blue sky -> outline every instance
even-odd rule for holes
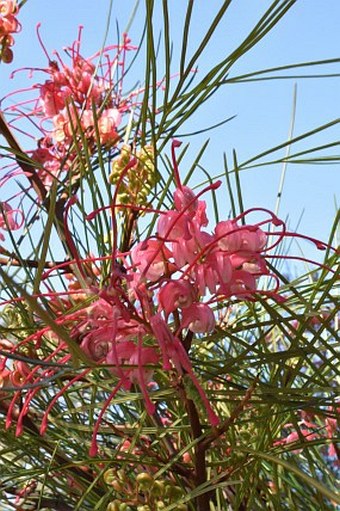
[[[207,138],[211,140],[202,164],[214,175],[218,175],[223,169],[223,152],[232,163],[232,150],[236,150],[239,162],[243,162],[261,152],[287,140],[291,118],[294,84],[297,83],[297,102],[294,135],[298,135],[339,118],[340,78],[293,80],[293,79],[226,85],[180,130],[188,132],[208,126],[232,116],[236,116],[234,120],[212,132],[191,138],[192,156]],[[82,52],[84,56],[94,53],[102,45],[110,0],[67,0],[50,1],[42,0],[28,0],[19,17],[24,29],[16,38],[14,63],[9,66],[1,65],[0,97],[14,88],[25,86],[28,82],[26,73],[19,74],[12,82],[8,77],[13,69],[23,66],[46,66],[46,60],[36,38],[35,27],[40,20],[43,39],[49,51],[61,49],[75,39],[79,24],[84,25]],[[296,4],[276,28],[254,49],[239,61],[231,72],[231,76],[280,65],[339,57],[340,37],[338,21],[340,17],[340,2],[336,0],[324,2],[297,0]],[[339,165],[305,165],[289,164],[280,209],[280,217],[289,219],[293,229],[303,216],[298,230],[321,239],[327,239],[334,218],[336,195],[339,205]],[[270,3],[266,0],[234,0],[216,35],[199,62],[199,73],[203,73],[237,45],[250,30]],[[241,177],[246,207],[261,206],[274,209],[282,165],[274,165],[242,172]],[[214,14],[223,2],[217,1],[195,0],[189,48],[193,49]],[[120,30],[124,30],[135,1],[113,1],[112,20],[108,43],[116,42],[116,18],[119,24]],[[176,72],[176,43],[181,37],[184,0],[169,0],[170,20],[173,27],[174,53],[173,71]],[[296,147],[300,150],[319,144],[339,140],[339,124]],[[138,11],[130,32],[133,42],[138,43],[143,23],[143,7]],[[143,78],[141,66],[135,65],[131,82]],[[339,63],[327,68],[330,73],[340,72]],[[225,217],[229,210],[229,203],[225,204]],[[162,1],[156,0],[157,9]]]

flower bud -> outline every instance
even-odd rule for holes
[[[123,491],[124,487],[124,485],[121,478],[114,469],[108,469],[104,474],[104,480],[106,484],[111,486],[117,491]]]
[[[2,50],[1,55],[1,59],[4,63],[8,64],[12,62],[13,60],[13,53],[12,49],[7,46],[5,46]]]
[[[106,511],[120,511],[120,507],[121,503],[119,500],[115,499],[113,502],[109,503],[106,509]]]
[[[116,478],[116,473],[113,469],[110,469],[106,470],[103,476],[104,480],[106,484],[111,485],[112,481]]]
[[[173,485],[174,484],[167,484],[165,491],[165,495],[171,499],[171,500],[175,500],[178,499],[183,496],[183,491],[181,487]]]
[[[141,491],[142,490],[148,490],[152,488],[154,484],[154,479],[151,475],[146,472],[141,472],[143,473],[138,474],[136,478],[137,483]]]
[[[160,497],[164,495],[165,488],[165,484],[164,481],[155,480],[152,491],[152,495],[154,496],[158,496]]]

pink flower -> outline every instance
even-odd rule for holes
[[[109,303],[105,300],[101,298],[95,302],[90,306],[88,311],[88,315],[92,322],[94,322],[98,325],[103,324],[103,322],[116,320],[120,316],[119,311],[115,308]]]
[[[18,10],[17,0],[1,0],[0,3],[0,15],[4,17],[5,17],[11,14],[16,14]]]
[[[154,404],[150,400],[147,389],[147,383],[151,381],[154,370],[150,365],[156,365],[159,361],[159,356],[155,348],[142,346],[142,336],[140,335],[138,341],[138,345],[131,341],[123,341],[113,345],[111,350],[106,357],[106,362],[114,367],[110,368],[110,371],[121,379],[122,384],[125,389],[129,390],[132,384],[138,384],[142,392],[148,413],[152,415],[155,410]]]
[[[207,226],[209,222],[206,213],[206,202],[204,201],[199,200],[197,206],[195,213],[194,219],[193,220],[197,228],[198,227],[203,227]]]
[[[154,348],[150,347],[142,347],[139,354],[138,346],[134,345],[134,350],[132,351],[128,362],[132,367],[129,371],[129,380],[133,383],[140,384],[141,380],[141,376],[140,371],[141,370],[143,374],[143,379],[147,384],[152,380],[154,369],[146,366],[155,365],[159,363],[159,355]]]
[[[117,127],[118,127],[121,121],[121,115],[118,109],[114,108],[105,109],[102,114],[98,121],[98,127],[100,138],[102,144],[113,143],[118,139]]]
[[[243,270],[234,270],[232,277],[229,283],[221,285],[219,289],[219,293],[227,297],[235,296],[241,299],[252,300],[257,290],[256,284],[256,280],[255,276],[247,271]]]
[[[259,252],[266,246],[267,236],[263,231],[257,227],[249,226],[240,227],[235,220],[229,220],[227,221],[222,221],[217,224],[215,228],[215,234],[217,239],[217,243],[221,250],[232,252],[244,251],[253,252]]]
[[[192,332],[197,333],[206,333],[212,331],[215,327],[215,317],[213,312],[210,307],[206,304],[202,303],[194,303],[182,311],[182,319],[181,328],[189,328]]]
[[[57,143],[62,143],[71,138],[72,134],[72,130],[69,118],[68,112],[64,109],[53,117],[54,131],[53,136]],[[73,126],[76,126],[76,119],[74,119]]]
[[[212,242],[213,238],[210,234],[203,231],[198,231],[189,239],[185,239],[184,237],[180,237],[172,243],[172,249],[173,255],[175,262],[178,267],[183,267],[187,263],[191,264],[196,261],[200,261],[204,259],[204,248]],[[199,256],[202,254],[202,257]]]
[[[259,253],[253,252],[239,251],[229,255],[229,259],[233,267],[238,270],[243,270],[253,274],[263,275],[268,273],[267,267],[264,259]]]
[[[181,280],[177,281],[170,281],[163,286],[160,291],[158,297],[160,310],[164,310],[166,317],[177,308],[185,308],[191,305],[195,298],[195,290],[191,283],[187,280]]]
[[[30,370],[26,363],[25,363],[21,361],[15,361],[14,366],[14,370],[11,371],[10,378],[11,383],[15,386],[20,386],[24,383],[27,383],[29,380]]]
[[[52,117],[58,114],[65,106],[65,102],[68,95],[69,95],[67,90],[63,90],[52,81],[48,79],[44,84],[40,86],[40,101],[42,105],[45,116]]]
[[[13,33],[18,31],[19,27],[20,26],[18,21],[14,15],[8,14],[8,15],[1,18],[0,19],[0,34],[4,37],[8,37],[10,33]]]
[[[233,273],[229,257],[227,254],[221,251],[215,251],[208,254],[202,261],[194,265],[192,269],[191,274],[196,281],[199,289],[200,295],[204,296],[206,293],[207,288],[211,294],[216,294],[219,287],[229,283],[231,281]]]
[[[157,225],[157,232],[159,237],[166,240],[171,241],[175,241],[179,238],[183,238],[188,241],[192,236],[189,229],[190,229],[189,219],[188,215],[184,214],[174,211],[170,211],[160,216]]]
[[[124,387],[130,388],[132,382],[128,380],[128,376],[131,369],[124,366],[130,366],[130,360],[136,348],[133,341],[123,341],[122,343],[113,343],[111,350],[107,353],[106,358],[106,363],[112,365],[110,371],[116,376],[122,379]]]
[[[12,209],[10,205],[6,202],[0,202],[0,229],[9,230],[15,230],[19,229],[22,225],[24,220],[23,215],[21,211]],[[0,241],[5,239],[2,233],[0,231]],[[21,217],[20,221],[16,220],[19,215]]]
[[[241,245],[240,250],[252,252],[260,252],[265,246],[267,241],[267,237],[265,233],[260,229],[255,227],[250,226],[247,228],[241,228]]]
[[[85,336],[80,346],[89,358],[96,361],[103,361],[109,352],[116,337],[117,329],[116,325],[109,326],[107,325],[93,330]]]
[[[122,306],[112,305],[105,300],[101,298],[86,310],[87,314],[86,318],[75,326],[71,332],[71,338],[82,340],[80,346],[90,359],[97,361],[103,361],[109,353],[116,350],[115,346],[119,346],[120,351],[124,345],[126,350],[131,345],[126,343],[126,341],[136,338],[141,331],[142,327],[135,320],[131,319],[129,314]]]
[[[14,40],[12,34],[17,32],[21,29],[21,25],[16,18],[18,11],[18,6],[16,0],[1,0],[0,3],[0,58],[3,62],[8,63],[12,62],[13,58],[13,53],[10,47],[14,44]]]
[[[331,439],[335,436],[336,436],[338,427],[338,423],[337,419],[329,417],[328,416],[325,420],[326,429],[328,438]],[[336,446],[336,444],[332,442],[329,446],[328,451],[328,455],[331,457],[338,456],[338,452]]]
[[[12,125],[23,119],[22,104],[28,104],[31,111],[24,114],[32,120],[32,126],[36,126],[39,131],[37,136],[30,131],[27,136],[38,139],[38,147],[32,154],[39,163],[38,151],[43,146],[50,154],[43,164],[43,168],[38,168],[37,173],[45,188],[49,187],[55,178],[70,170],[71,164],[78,157],[77,153],[86,138],[86,147],[92,156],[98,145],[105,145],[107,149],[116,146],[119,140],[118,127],[121,122],[123,114],[131,109],[135,97],[132,92],[126,99],[122,94],[124,72],[124,62],[128,51],[137,49],[128,44],[128,38],[124,37],[124,42],[116,46],[112,45],[104,49],[105,59],[101,59],[101,51],[96,53],[90,58],[81,57],[81,29],[78,38],[70,47],[64,48],[71,61],[68,66],[63,60],[60,54],[55,51],[55,57],[50,58],[42,42],[38,29],[38,38],[49,63],[45,69],[31,68],[32,74],[36,71],[43,71],[49,77],[44,83],[35,83],[30,89],[38,93],[38,98],[20,101],[3,109],[4,113],[8,110],[16,115]],[[20,28],[15,16],[17,12],[16,2],[0,1],[0,60],[11,60],[11,51],[9,47],[13,42],[12,33]],[[77,150],[72,139],[77,136]],[[95,110],[96,120],[93,114]]]
[[[306,441],[311,441],[316,439],[320,436],[316,433],[314,433],[307,429],[302,428],[299,432],[295,431],[289,434],[288,436],[281,440],[274,443],[274,445],[287,445],[300,441],[301,443],[301,436],[303,436]],[[302,449],[297,449],[292,451],[294,453],[298,453],[302,451]]]
[[[84,132],[88,132],[89,130],[93,130],[94,126],[94,120],[93,111],[88,109],[86,109],[81,113],[80,122],[82,127],[84,131]]]
[[[198,201],[195,194],[190,188],[186,186],[181,187],[176,189],[174,193],[174,202],[175,208],[179,211],[186,210],[190,213],[194,214],[196,210],[198,205]]]
[[[171,255],[170,251],[164,246],[164,243],[154,239],[149,239],[140,243],[133,248],[131,252],[131,257],[135,268],[140,276],[154,281],[158,280],[162,276],[166,273],[169,259]]]
[[[216,225],[215,230],[215,235],[217,239],[217,244],[220,249],[225,251],[232,252],[238,251],[240,248],[242,243],[241,239],[241,235],[239,227],[235,220],[229,220],[227,221],[221,221]]]

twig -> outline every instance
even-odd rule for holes
[[[2,112],[0,110],[0,134],[2,134],[6,140],[14,155],[15,159],[17,163],[23,171],[25,175],[28,179],[42,202],[46,197],[47,191],[43,183],[39,177],[33,165],[33,163],[21,148],[19,144],[12,133],[6,121]]]
[[[4,257],[0,257],[0,266],[7,266],[9,265],[17,267],[22,267],[37,268],[40,264],[38,260],[28,259],[18,260],[13,253]],[[71,265],[65,265],[65,261],[46,261],[43,265],[44,268],[52,269],[58,267],[59,265],[63,265],[63,270],[67,273],[71,273],[72,269]]]

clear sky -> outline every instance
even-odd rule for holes
[[[297,102],[294,135],[298,135],[339,118],[340,78],[294,80],[292,79],[225,85],[181,131],[188,132],[206,127],[236,114],[234,120],[212,132],[190,139],[193,150],[199,148],[208,136],[211,140],[203,164],[215,176],[223,170],[223,153],[226,152],[228,160],[232,164],[232,150],[236,150],[239,162],[243,162],[261,152],[287,140],[291,118],[294,84],[297,83]],[[28,0],[21,13],[22,31],[16,38],[14,63],[9,66],[1,65],[0,97],[6,95],[10,90],[28,85],[27,73],[18,74],[13,81],[8,80],[12,69],[23,66],[46,66],[46,60],[36,38],[35,29],[37,22],[42,22],[41,33],[48,50],[61,49],[75,39],[79,24],[84,25],[82,55],[90,55],[102,46],[110,0]],[[339,23],[340,15],[340,0],[297,0],[296,4],[271,34],[238,63],[232,71],[231,76],[280,65],[339,57],[340,39]],[[329,165],[289,164],[280,211],[281,218],[289,216],[291,227],[295,227],[303,213],[299,230],[321,239],[327,239],[336,211],[335,201],[340,189],[339,164]],[[249,31],[270,4],[267,0],[233,0],[229,11],[199,64],[199,72],[203,73],[235,47]],[[273,165],[242,173],[245,207],[261,206],[274,209],[282,165]],[[193,24],[190,35],[190,45],[192,49],[217,10],[224,2],[215,0],[195,0]],[[111,27],[107,43],[116,43],[116,19],[122,31],[136,2],[132,0],[114,0]],[[169,0],[174,46],[173,72],[176,72],[176,41],[180,40],[185,0]],[[339,124],[335,127],[298,145],[298,150],[340,140]],[[138,12],[130,31],[132,41],[138,43],[143,23],[143,6]],[[131,82],[143,79],[141,68],[136,65]],[[340,63],[328,67],[327,73],[340,73]],[[333,149],[323,154],[334,154],[339,152]],[[225,216],[229,210],[229,204],[225,204]],[[156,6],[161,7],[161,0],[156,0]]]

